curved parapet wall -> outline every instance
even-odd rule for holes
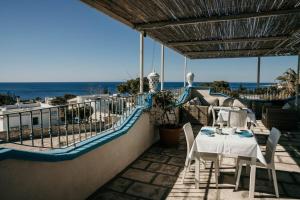
[[[71,147],[64,149],[52,150],[45,152],[33,152],[2,148],[0,151],[0,188],[1,199],[81,199],[85,199],[100,187],[123,170],[127,166],[137,158],[158,139],[148,112],[144,112],[145,108],[150,108],[152,104],[152,98],[148,95],[145,105],[137,107],[122,125],[116,130],[99,135],[76,144],[76,147]],[[187,101],[190,95],[190,89],[185,89],[184,93],[178,98],[178,106]]]
[[[134,116],[131,117],[132,122],[128,122],[123,128],[128,128],[126,134],[120,130],[110,134],[108,139],[104,137],[97,140],[89,141],[87,146],[81,146],[67,152],[46,153],[41,155],[35,153],[11,151],[6,150],[7,159],[0,161],[0,194],[2,200],[9,199],[73,199],[85,199],[100,187],[120,172],[137,158],[158,139],[150,121],[148,113],[142,113],[137,110]],[[24,157],[29,156],[30,158]]]

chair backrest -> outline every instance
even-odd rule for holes
[[[247,111],[245,110],[229,110],[228,121],[228,127],[234,127],[238,128],[247,129]]]
[[[281,132],[277,129],[273,127],[271,130],[270,134],[268,138],[266,146],[266,150],[265,159],[268,164],[274,163],[274,157],[276,149],[276,147],[280,138],[281,134]]]
[[[216,117],[215,113],[216,115],[214,107],[212,106],[209,107],[209,112],[213,113],[212,114],[213,120],[212,126],[214,127],[216,122]]]
[[[183,128],[185,135],[187,146],[187,155],[189,155],[189,153],[192,147],[194,140],[194,136],[191,124],[189,122],[187,123],[183,126]]]

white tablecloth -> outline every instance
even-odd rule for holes
[[[230,134],[226,135],[214,134],[214,136],[210,136],[202,131],[200,131],[195,140],[190,153],[190,158],[192,158],[195,153],[215,153],[223,155],[232,156],[236,157],[239,156],[258,158],[261,162],[266,163],[255,137],[244,137],[238,134]],[[215,128],[211,127],[202,127],[202,129],[208,130],[215,131]],[[223,132],[226,131],[225,127]],[[252,132],[249,130],[250,134]]]
[[[231,109],[221,109],[218,113],[218,115],[217,122],[221,123],[223,122],[227,122],[229,117],[229,110]],[[255,115],[252,110],[248,109],[244,109],[247,110],[247,122],[250,122],[256,124],[256,119]],[[234,110],[236,110],[235,108]]]

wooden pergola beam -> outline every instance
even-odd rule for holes
[[[226,55],[224,56],[229,55],[229,56],[233,54],[250,54],[255,56],[256,55],[261,55],[266,54],[272,50],[274,49],[235,49],[234,50],[230,50],[210,51],[191,51],[183,52],[183,54],[188,56],[191,57],[201,56],[205,57],[208,56],[206,57],[221,55],[219,56]],[[282,49],[277,49],[274,51],[281,53],[294,52],[298,51],[298,53],[300,49],[291,48],[293,49],[280,48]]]
[[[261,37],[243,38],[232,38],[226,39],[208,40],[203,40],[185,41],[167,42],[167,45],[175,47],[180,46],[186,46],[201,45],[220,44],[227,43],[231,43],[250,42],[260,42],[277,41],[281,41],[285,40],[289,38],[288,36],[277,36],[273,37],[272,36],[268,37]]]
[[[187,25],[203,23],[212,23],[225,21],[236,20],[254,18],[270,17],[277,16],[292,14],[299,14],[300,12],[300,8],[294,8],[296,9],[277,10],[261,12],[247,13],[240,14],[236,15],[218,16],[207,17],[199,18],[181,19],[174,21],[176,20],[160,21],[147,23],[139,24],[135,24],[134,28],[141,31],[141,30],[154,29],[162,28],[170,26],[176,26]]]

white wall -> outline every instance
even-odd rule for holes
[[[153,127],[150,123],[149,114],[144,113],[138,120],[128,133],[107,143],[102,146],[83,155],[73,160],[58,162],[43,162],[19,160],[6,160],[0,161],[0,194],[1,200],[25,199],[61,199],[68,200],[85,199],[101,186],[120,172],[143,153],[146,149],[150,147],[157,138]]]
[[[18,128],[20,119],[19,118],[19,114],[10,114],[9,117],[9,124],[10,128]],[[28,112],[22,114],[22,126],[28,126],[29,129],[31,125],[30,113]],[[43,115],[42,113],[43,123],[42,121],[43,125],[44,128],[48,128],[49,124],[49,110],[47,109],[43,109]],[[51,121],[52,125],[53,125],[57,124],[59,120],[57,118],[57,109],[51,109]],[[0,118],[0,132],[3,131],[7,131],[7,119],[5,115],[3,118]],[[33,127],[35,128],[40,128],[41,121],[40,116],[40,112],[38,111],[33,111],[32,116],[38,118],[38,124]]]

